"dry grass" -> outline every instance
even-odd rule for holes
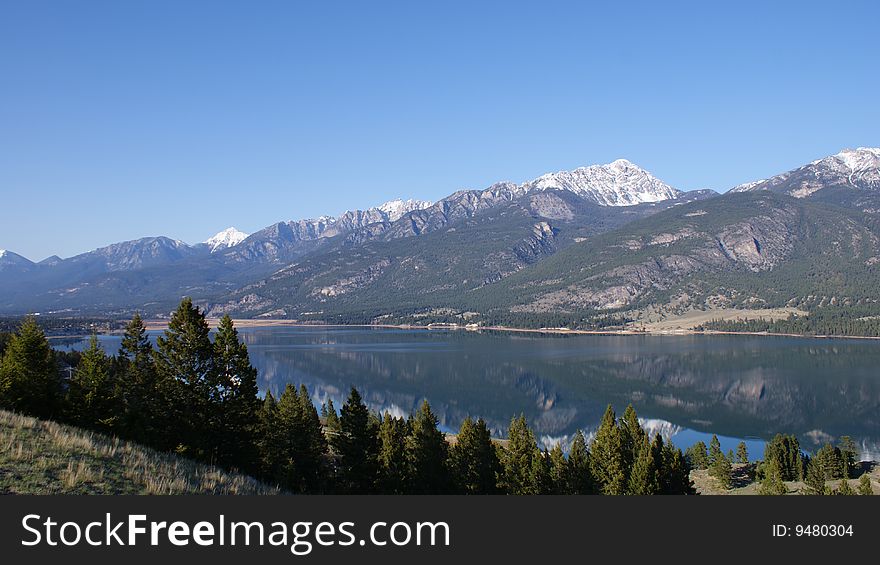
[[[716,320],[726,321],[747,320],[775,320],[786,319],[791,315],[802,316],[808,313],[795,308],[782,307],[780,308],[756,309],[752,310],[725,308],[720,308],[704,310],[689,310],[681,314],[650,312],[644,312],[638,321],[630,324],[631,328],[643,329],[647,332],[654,333],[689,331],[698,326]]]
[[[691,478],[699,494],[706,495],[758,495],[759,483],[750,481],[747,477],[745,465],[733,464],[734,488],[727,490],[722,489],[717,480],[709,475],[707,470],[695,470],[691,472]],[[868,473],[872,486],[875,495],[880,493],[880,464],[862,462],[863,469]],[[807,488],[804,482],[800,481],[785,482],[788,495],[802,495],[807,494]],[[830,480],[825,483],[832,491],[839,487],[841,480]],[[859,487],[859,479],[849,479],[849,484],[854,491]]]
[[[0,494],[277,494],[279,490],[261,483],[248,476],[229,472],[100,434],[0,410]]]

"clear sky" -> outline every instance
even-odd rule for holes
[[[0,245],[37,261],[53,253],[65,257],[117,241],[161,234],[195,243],[232,224],[248,233],[272,223],[371,206],[395,197],[440,198],[460,188],[483,188],[498,180],[524,181],[552,171],[628,158],[679,189],[726,188],[781,172],[847,147],[880,145],[880,40],[880,2],[620,2],[317,2],[75,1],[7,0],[0,4]]]

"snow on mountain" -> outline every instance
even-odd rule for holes
[[[760,179],[760,180],[744,183],[733,188],[727,191],[731,193],[746,192],[753,190],[756,187],[762,183],[766,182],[767,179]]]
[[[564,171],[546,174],[519,187],[527,192],[559,189],[568,190],[604,206],[626,206],[649,202],[656,202],[677,198],[681,192],[659,180],[648,172],[625,159],[619,159],[605,165],[596,165],[578,168],[572,171]]]
[[[234,227],[230,227],[216,234],[204,242],[210,249],[211,253],[231,247],[238,244],[248,237],[249,234],[239,231]]]
[[[733,188],[729,192],[744,192],[758,190],[770,190],[801,198],[806,197],[824,188],[835,186],[847,186],[858,189],[869,190],[880,190],[880,148],[861,147],[856,149],[845,149],[836,154],[819,159],[801,167],[764,180],[747,183]]]
[[[423,210],[433,205],[432,202],[414,199],[409,199],[405,200],[399,199],[393,199],[374,208],[385,214],[388,221],[395,221],[407,213],[418,210]]]

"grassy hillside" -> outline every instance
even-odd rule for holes
[[[704,469],[691,471],[690,477],[699,495],[759,495],[760,483],[753,480],[749,475],[749,469],[755,465],[734,464],[732,476],[733,484],[731,490],[725,490],[719,485],[717,480],[709,475],[709,471]],[[871,482],[872,489],[875,495],[880,491],[880,465],[872,462],[861,462],[861,472],[867,473]],[[788,495],[805,495],[810,494],[806,484],[802,481],[784,481]],[[832,492],[840,487],[842,479],[825,481],[827,486]],[[848,481],[853,490],[858,488],[860,482],[856,479],[849,479]]]
[[[247,476],[221,470],[114,438],[72,427],[0,410],[0,494],[278,494],[278,489],[261,483]]]

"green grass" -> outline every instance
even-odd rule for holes
[[[278,494],[279,490],[261,483],[248,476],[229,472],[108,436],[0,410],[0,494]]]

